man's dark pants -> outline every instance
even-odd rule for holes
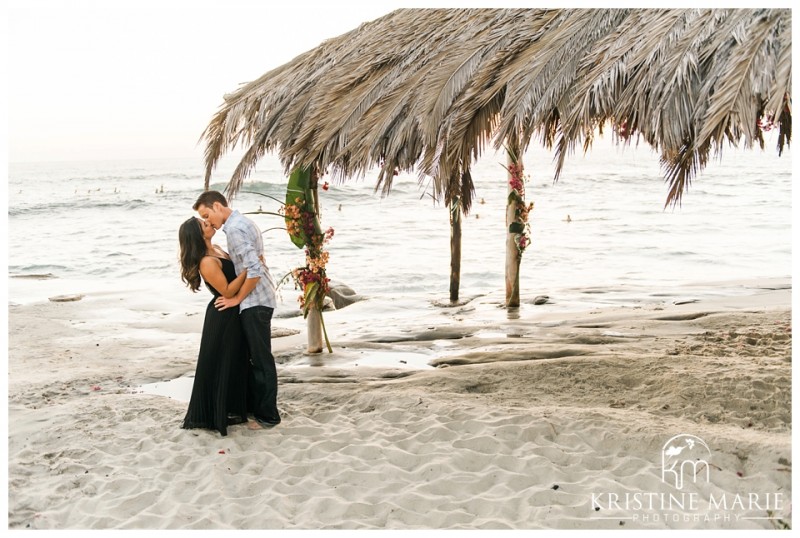
[[[244,309],[240,315],[241,322],[246,338],[250,355],[251,368],[248,378],[248,407],[259,422],[270,424],[278,424],[281,420],[277,406],[277,373],[274,358],[271,352],[271,320],[274,308],[263,306],[255,306]]]

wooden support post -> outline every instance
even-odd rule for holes
[[[319,311],[315,306],[311,306],[308,311],[307,318],[307,352],[313,354],[322,353],[323,349],[323,340],[321,320],[321,315]]]
[[[512,201],[507,205],[506,218],[506,257],[505,268],[506,302],[506,307],[519,307],[520,303],[520,297],[519,272],[521,260],[521,256],[515,240],[516,234],[509,231],[511,224],[516,221],[517,201]],[[507,165],[516,165],[521,164],[521,157],[519,154],[519,147],[518,143],[509,143],[507,147]],[[509,171],[507,183],[509,195],[513,189],[510,186],[511,175]]]
[[[462,219],[460,199],[457,197],[450,202],[450,219],[451,237],[450,241],[451,255],[450,294],[450,299],[451,303],[457,302],[459,297],[460,280],[461,258]]]
[[[306,317],[307,323],[307,352],[312,354],[317,353],[322,353],[323,347],[323,340],[321,318],[321,313],[315,306],[311,306]],[[312,202],[314,207],[314,211],[319,219],[320,215],[318,196],[318,174],[315,166],[312,170],[310,180],[310,188],[312,195]]]

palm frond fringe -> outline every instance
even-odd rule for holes
[[[578,147],[590,148],[596,129],[610,125],[620,144],[641,139],[659,151],[668,187],[667,204],[676,204],[713,152],[720,152],[724,145],[764,146],[760,122],[768,120],[779,129],[778,154],[791,141],[791,9],[400,9],[322,44],[227,95],[200,138],[205,141],[206,189],[219,158],[237,146],[246,150],[225,190],[233,198],[262,155],[275,151],[288,174],[297,165],[332,171],[335,182],[363,175],[379,166],[375,189],[390,190],[395,171],[416,171],[422,183],[432,178],[434,198],[448,204],[457,199],[466,214],[473,198],[470,166],[490,146],[499,149],[511,138],[525,148],[535,141],[555,151],[557,179],[566,157]]]

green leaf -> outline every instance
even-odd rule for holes
[[[524,224],[519,222],[512,222],[509,226],[509,233],[519,234],[524,232],[525,228]]]
[[[332,349],[327,332],[324,321],[324,318],[321,311],[320,312],[320,320],[326,344],[329,353],[332,353]]]
[[[309,187],[310,175],[310,169],[303,170],[298,167],[291,174],[288,181],[286,196],[286,206],[293,205],[300,207],[301,211],[305,209],[307,201],[311,199]],[[307,243],[305,232],[301,229],[297,235],[290,234],[290,239],[296,247],[303,248]],[[285,220],[288,225],[293,220],[286,216]],[[299,198],[299,203],[295,200]]]
[[[319,282],[312,282],[307,284],[305,288],[304,303],[304,318],[308,316],[308,311],[312,304],[316,304],[317,298],[317,294],[319,290]]]
[[[310,187],[311,168],[304,169],[296,168],[291,174],[287,186],[286,201],[286,205],[297,205],[303,211],[309,211],[314,213],[314,225],[315,233],[321,234],[321,226],[317,217],[313,198]],[[309,242],[304,231],[301,229],[297,235],[290,235],[292,242],[299,248],[306,246]],[[288,223],[293,219],[287,218],[284,219]],[[296,198],[300,198],[300,203],[296,202]]]

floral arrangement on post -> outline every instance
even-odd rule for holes
[[[525,204],[525,191],[523,173],[523,166],[514,158],[514,162],[507,167],[510,176],[509,183],[510,191],[508,197],[508,206],[515,204],[515,216],[514,221],[509,224],[509,233],[515,234],[515,240],[520,256],[531,243],[530,236],[530,225],[528,221],[530,212],[533,210],[534,203]]]
[[[287,230],[293,243],[299,248],[305,247],[305,265],[294,269],[290,273],[295,283],[295,288],[303,290],[298,299],[305,319],[313,308],[319,315],[328,352],[333,352],[330,344],[322,315],[322,311],[325,295],[330,291],[330,280],[325,273],[330,254],[324,250],[324,245],[331,240],[334,234],[333,228],[322,231],[319,221],[315,194],[311,185],[311,169],[301,170],[297,169],[291,174],[287,188],[287,196],[283,211]]]
[[[323,233],[314,233],[313,228],[312,214],[307,208],[292,204],[285,207],[285,214],[287,219],[292,219],[292,224],[287,224],[287,229],[291,235],[302,227],[309,241],[306,245],[305,254],[306,265],[296,268],[291,272],[296,288],[304,291],[298,299],[305,316],[307,316],[309,308],[313,306],[322,309],[324,297],[330,289],[330,280],[326,275],[326,266],[329,259],[329,253],[324,250],[324,244],[331,240],[334,234],[333,228],[329,228]]]

